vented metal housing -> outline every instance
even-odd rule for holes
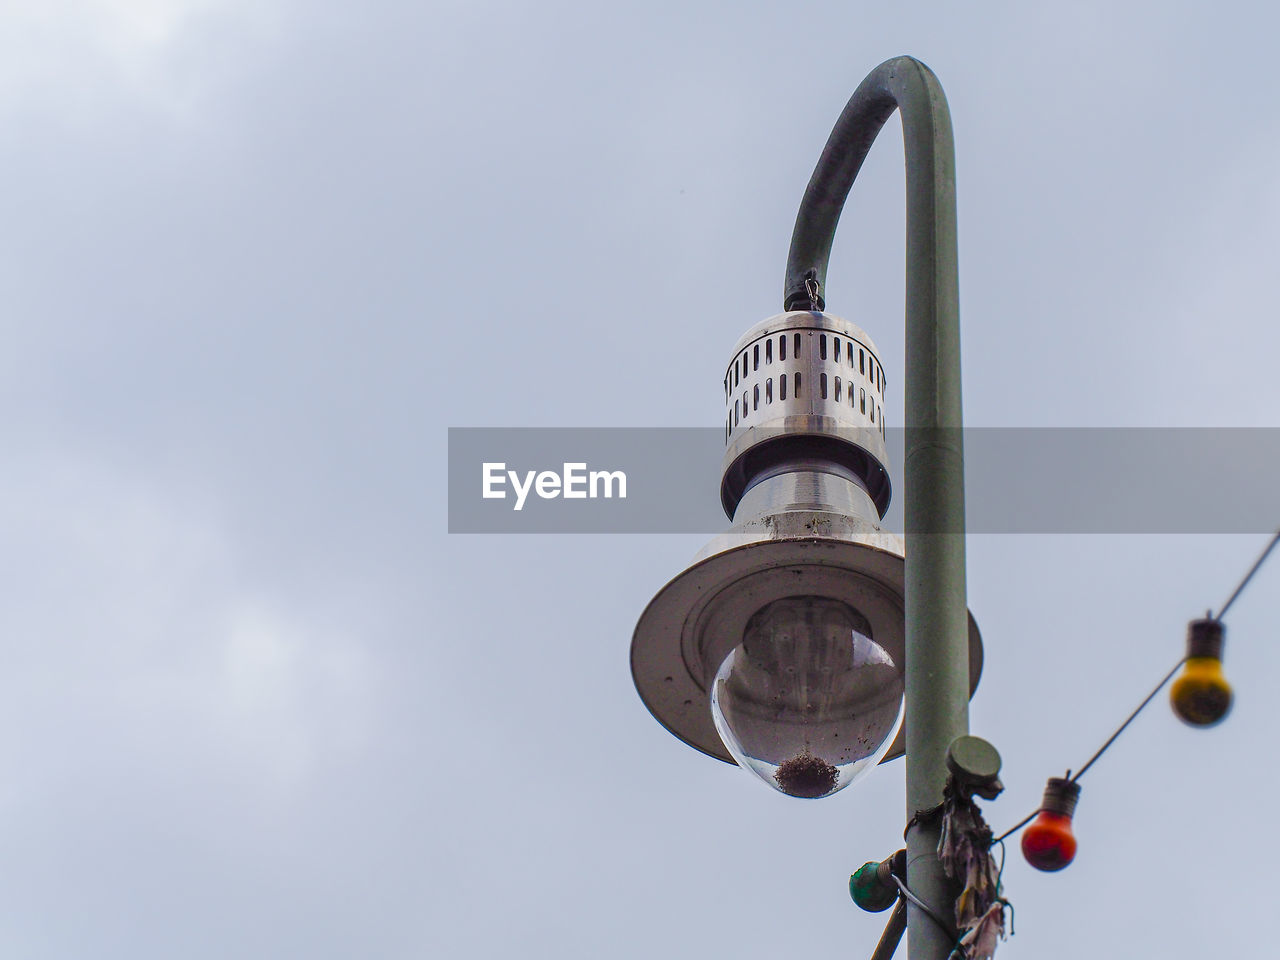
[[[875,346],[859,327],[841,318],[818,312],[791,312],[767,319],[749,330],[737,344],[724,378],[726,457],[720,499],[732,519],[745,492],[764,477],[783,472],[798,459],[807,459],[818,469],[851,477],[868,493],[881,517],[888,508],[891,492],[885,447],[884,374]]]

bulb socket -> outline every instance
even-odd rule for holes
[[[1221,661],[1225,636],[1225,626],[1218,620],[1205,618],[1191,621],[1188,625],[1187,644],[1187,658],[1209,658]]]
[[[1069,819],[1073,817],[1079,797],[1081,788],[1078,783],[1064,778],[1050,778],[1047,782],[1043,797],[1041,810],[1062,815]]]
[[[896,892],[897,888],[892,879],[895,876],[905,881],[906,877],[906,849],[902,849],[878,864],[877,873],[878,879]]]

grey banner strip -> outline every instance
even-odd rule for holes
[[[967,530],[976,533],[1264,533],[1280,527],[1280,428],[971,428],[963,431],[966,468]],[[449,428],[448,519],[450,533],[717,533],[729,525],[718,499],[724,432],[714,428]],[[883,524],[887,531],[903,531],[901,495],[905,430],[888,430],[889,467],[897,493]]]

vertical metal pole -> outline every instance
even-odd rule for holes
[[[843,203],[873,140],[896,107],[903,122],[907,189],[906,315],[906,426],[905,499],[906,537],[906,788],[908,817],[941,804],[947,775],[945,755],[951,740],[968,733],[968,656],[954,150],[949,111],[939,81],[923,63],[903,56],[880,65],[860,84],[834,128],[801,203],[788,261],[785,301],[786,309],[820,309],[831,243]],[[958,889],[943,873],[937,854],[939,824],[915,823],[907,834],[907,882],[912,891],[950,924]],[[911,960],[946,960],[956,940],[913,905],[908,912],[908,954]]]

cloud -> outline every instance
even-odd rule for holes
[[[270,34],[277,21],[275,4],[232,0],[6,0],[0,6],[0,115],[24,112],[46,116],[52,113],[66,121],[90,124],[110,104],[125,101],[180,116],[189,112],[205,89],[236,69],[240,47]]]
[[[165,487],[104,457],[47,449],[10,450],[15,459],[0,479],[0,531],[8,547],[4,576],[12,595],[0,618],[0,653],[8,667],[0,679],[1,763],[23,770],[23,794],[29,798],[119,781],[119,770],[134,769],[138,780],[156,785],[185,778],[197,757],[215,779],[237,784],[262,801],[279,802],[365,746],[373,720],[373,665],[357,629],[315,610],[304,612],[245,573],[250,566],[223,523],[219,502],[176,486]],[[32,747],[31,729],[42,730],[41,748]]]

